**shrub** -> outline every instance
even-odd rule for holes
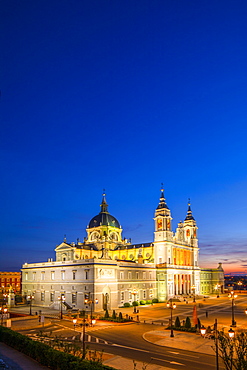
[[[32,358],[47,367],[54,370],[58,369],[63,370],[113,370],[113,368],[103,365],[99,362],[84,360],[68,353],[51,348],[49,345],[33,340],[19,333],[13,331],[7,328],[0,326],[0,333],[1,341]]]
[[[157,298],[153,298],[155,299],[152,299],[152,303],[158,303],[159,302]]]
[[[124,305],[124,307],[130,307],[130,303],[129,302],[125,302]]]
[[[112,319],[116,319],[117,318],[115,310],[113,310],[112,317]]]
[[[119,318],[118,316],[119,321],[123,320],[122,312],[119,312]]]
[[[177,315],[175,322],[175,328],[180,328],[181,326],[180,320],[178,316]]]
[[[186,317],[185,327],[184,325],[184,327],[188,329],[191,328],[191,321],[189,317]]]
[[[104,318],[106,319],[110,317],[109,314],[108,310],[105,310],[105,313]]]
[[[137,301],[133,301],[132,304],[134,306],[139,306],[139,302]]]
[[[145,305],[146,303],[146,301],[144,300],[140,300],[140,305]]]
[[[150,300],[146,300],[146,304],[151,304],[153,302]]]
[[[202,324],[201,326],[201,322],[199,318],[198,317],[197,322],[196,329],[197,327],[200,331]]]

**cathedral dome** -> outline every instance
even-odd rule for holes
[[[108,213],[102,212],[100,212],[100,213],[91,219],[89,223],[89,228],[97,227],[102,225],[115,227],[120,228],[120,225],[117,219]]]
[[[110,226],[118,228],[121,228],[119,223],[117,219],[108,213],[108,205],[106,201],[105,194],[103,194],[103,197],[102,202],[100,206],[101,208],[101,212],[90,220],[89,224],[89,228],[97,227],[102,226]]]

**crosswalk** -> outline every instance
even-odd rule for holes
[[[107,341],[91,335],[86,333],[85,334],[85,342],[97,343],[104,344],[109,344],[109,342],[107,342]],[[81,337],[80,338],[82,342],[83,340],[83,333],[81,333]]]

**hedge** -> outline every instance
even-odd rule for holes
[[[0,326],[0,340],[6,344],[21,352],[37,361],[43,365],[48,367],[54,370],[115,370],[111,367],[109,367],[100,363],[81,359],[77,357],[70,354],[53,349],[46,344],[36,341],[35,341],[28,337],[19,333],[15,332],[10,329]]]

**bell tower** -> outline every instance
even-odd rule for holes
[[[197,228],[196,222],[192,214],[191,207],[190,198],[188,201],[188,209],[186,217],[183,224],[184,228],[185,236],[185,241],[190,245],[193,247],[198,247],[197,231],[198,227]]]
[[[154,219],[155,223],[154,240],[155,242],[160,241],[171,241],[173,236],[172,229],[172,221],[171,212],[166,203],[166,200],[164,196],[164,189],[162,185],[160,199],[157,209],[156,207],[155,215]]]

